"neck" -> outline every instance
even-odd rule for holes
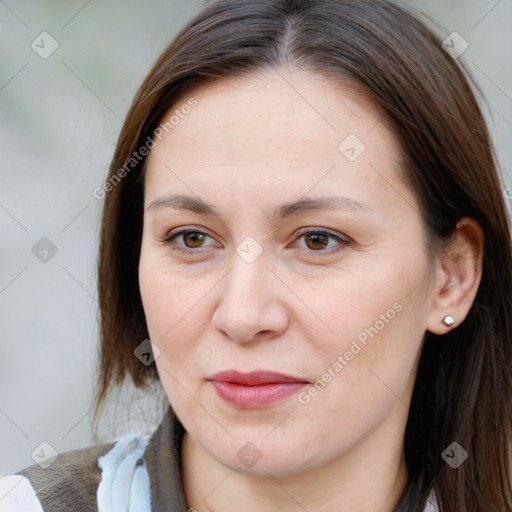
[[[185,496],[190,509],[199,512],[233,512],[241,510],[248,512],[265,511],[296,512],[306,510],[325,512],[335,510],[339,512],[393,512],[407,484],[408,478],[403,452],[403,439],[398,436],[389,436],[388,425],[383,424],[367,439],[348,453],[321,467],[303,473],[277,478],[270,476],[250,475],[238,473],[221,464],[207,453],[186,432],[183,439],[182,450],[183,480]]]

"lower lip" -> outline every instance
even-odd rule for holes
[[[275,383],[249,386],[227,382],[211,381],[218,395],[229,404],[242,409],[253,409],[262,408],[270,405],[298,392],[303,387],[308,383],[300,382],[293,382]]]

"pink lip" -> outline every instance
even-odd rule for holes
[[[243,409],[251,409],[262,408],[285,398],[295,393],[301,388],[309,383],[307,380],[278,373],[265,371],[256,371],[248,373],[243,373],[233,370],[218,373],[207,379],[211,382],[220,398],[234,406]]]

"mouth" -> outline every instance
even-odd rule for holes
[[[256,409],[266,407],[283,400],[288,397],[296,393],[303,387],[310,384],[306,379],[268,371],[256,371],[248,373],[244,373],[233,370],[229,370],[218,373],[206,379],[211,382],[218,396],[230,405],[242,409]]]

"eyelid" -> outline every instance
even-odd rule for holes
[[[168,241],[176,236],[186,233],[190,232],[199,233],[210,237],[215,238],[203,229],[205,228],[201,228],[193,226],[184,226],[177,228],[173,229],[166,234],[161,241]]]
[[[296,237],[309,233],[314,233],[325,234],[337,239],[340,241],[349,243],[351,239],[338,233],[324,228],[308,227],[306,228],[302,228],[295,232],[294,235]]]

